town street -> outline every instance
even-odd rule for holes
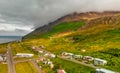
[[[38,73],[43,73],[39,66],[38,65],[35,59],[31,60],[31,61],[36,69],[37,69]]]
[[[7,49],[8,49],[7,56],[8,69],[9,70],[8,73],[17,73],[15,71],[15,67],[14,66],[12,53],[11,48],[9,43]]]
[[[69,61],[79,64],[89,67],[96,69],[101,67],[97,67],[93,65],[84,63],[85,62],[81,62],[73,59],[68,59],[64,57],[60,56],[56,56],[59,58]]]

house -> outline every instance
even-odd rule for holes
[[[44,56],[49,56],[49,53],[45,53]]]
[[[51,63],[52,65],[52,61],[51,61],[46,62],[50,65]]]
[[[6,62],[7,61],[7,57],[5,56],[3,56],[3,61]]]
[[[54,68],[54,64],[50,64],[50,68],[53,69]]]
[[[40,48],[36,46],[33,46],[31,47],[33,51],[41,53],[43,53],[43,50]]]
[[[98,58],[95,58],[94,61],[94,65],[106,65],[108,63],[106,62],[108,61],[104,60]]]
[[[45,60],[41,62],[44,64],[47,64],[47,61]]]
[[[61,55],[64,56],[69,59],[72,59],[74,54],[72,53],[63,52]]]
[[[96,72],[94,73],[115,73],[117,72],[113,72],[113,71],[101,68],[102,69],[96,69]]]
[[[85,56],[84,55],[83,60],[89,61],[93,61],[95,59],[93,57],[89,56]]]
[[[0,54],[0,62],[6,62],[7,59],[5,54]]]
[[[19,57],[24,57],[28,58],[29,57],[33,57],[34,55],[34,54],[22,53],[17,53],[16,56]]]
[[[83,56],[81,55],[74,55],[74,58],[77,59],[83,58]]]
[[[73,56],[75,54],[71,53],[68,53],[68,56]]]
[[[68,54],[67,52],[64,52],[60,55],[65,56],[69,55]]]
[[[57,70],[57,73],[66,73],[65,70],[59,69],[61,70]]]
[[[54,54],[50,54],[50,55],[51,58],[55,58],[57,56]]]
[[[37,51],[42,54],[43,53],[45,52],[41,50]]]
[[[75,54],[69,53],[68,54],[66,57],[68,59],[73,59],[73,55]]]
[[[3,57],[1,55],[0,58],[0,62],[4,61]]]

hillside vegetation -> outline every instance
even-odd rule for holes
[[[32,39],[41,38],[48,38],[55,34],[58,34],[63,32],[74,31],[78,29],[79,28],[84,25],[84,22],[78,21],[80,22],[75,21],[77,22],[63,22],[57,25],[53,26],[51,30],[45,33],[39,34],[40,33],[36,34],[27,36],[30,40],[31,37]]]
[[[62,53],[63,52],[70,52],[75,54],[79,54],[85,56],[92,56],[92,57],[104,59],[108,61],[108,64],[105,66],[102,67],[105,68],[118,72],[120,72],[120,65],[119,67],[120,59],[120,23],[120,15],[113,15],[111,16],[107,16],[95,18],[88,21],[82,22],[84,21],[77,21],[67,22],[63,22],[57,25],[56,25],[50,30],[46,32],[41,34],[42,33],[33,34],[26,36],[27,40],[25,40],[22,42],[21,43],[30,48],[32,46],[45,46],[45,50],[49,51],[58,55]],[[62,67],[61,68],[65,69],[67,71],[69,71],[69,70],[68,66],[64,65],[64,64],[60,63],[64,61],[60,60],[59,60],[60,62],[54,60],[57,64],[61,64]],[[71,69],[70,71],[72,72],[74,71],[75,73],[77,69],[73,70],[72,68],[73,68],[71,64]],[[81,70],[83,69],[79,69],[79,70],[84,72],[80,72],[82,73],[86,73],[86,71]],[[81,51],[84,50],[85,50],[85,52]],[[91,71],[92,69],[88,70]],[[57,37],[60,36],[62,37]],[[78,67],[77,64],[76,66]],[[66,34],[68,35],[65,35]]]

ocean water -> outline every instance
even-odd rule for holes
[[[19,41],[23,38],[20,36],[0,36],[0,44],[9,42],[14,41]]]

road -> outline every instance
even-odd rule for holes
[[[59,58],[69,61],[79,64],[89,67],[96,69],[101,67],[97,67],[91,64],[87,64],[83,62],[78,61],[73,59],[68,59],[64,57],[60,56],[56,56]]]
[[[15,71],[15,67],[14,66],[12,53],[11,48],[9,43],[7,48],[8,50],[7,57],[8,69],[9,70],[8,73],[17,73]]]
[[[43,73],[41,69],[39,67],[35,59],[31,60],[31,61],[36,69],[37,69],[38,73]]]

